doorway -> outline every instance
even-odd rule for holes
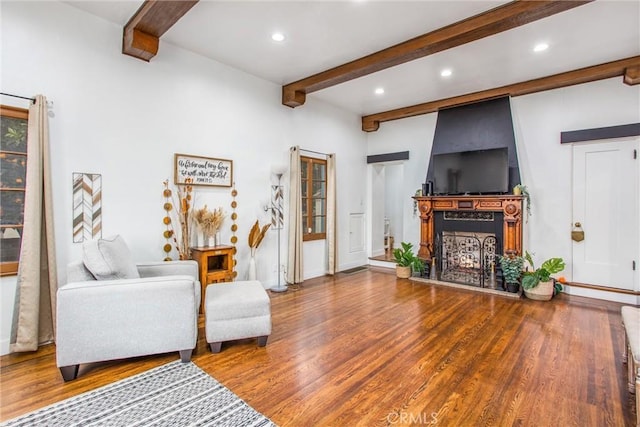
[[[385,199],[384,212],[385,224],[382,232],[386,234],[384,241],[385,245],[385,254],[387,258],[392,258],[392,249],[399,246],[404,232],[404,216],[403,208],[406,204],[406,198],[403,192],[398,190],[403,188],[404,174],[404,165],[400,163],[391,163],[385,165]]]
[[[640,138],[634,137],[614,140],[598,141],[573,145],[573,224],[576,229],[578,224],[584,232],[584,240],[573,243],[573,281],[581,283],[628,290],[639,290],[638,277],[638,261],[640,250],[640,196],[640,177],[638,171],[638,150],[640,146]]]
[[[396,162],[370,164],[370,194],[371,220],[369,224],[369,257],[382,260],[391,256],[391,240],[394,248],[399,246],[404,234],[404,209],[407,204],[406,195],[401,190],[404,186],[404,163]]]

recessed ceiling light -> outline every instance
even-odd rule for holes
[[[548,49],[549,45],[546,43],[540,43],[536,45],[535,46],[533,50],[535,51],[533,52],[541,52],[547,49]]]
[[[285,37],[284,34],[277,32],[275,33],[273,33],[271,37],[273,41],[280,42],[284,41]]]
[[[381,95],[385,93],[385,92],[384,88],[380,87],[378,88],[376,88],[374,92],[377,95]]]
[[[452,70],[450,69],[445,69],[441,71],[440,75],[443,77],[448,77],[452,75]]]

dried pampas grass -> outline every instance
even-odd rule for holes
[[[226,216],[221,207],[213,210],[213,211],[208,210],[207,205],[202,208],[193,211],[193,219],[204,234],[208,237],[214,236],[221,226]]]

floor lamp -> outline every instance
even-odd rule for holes
[[[277,271],[278,277],[277,286],[270,288],[271,291],[276,292],[284,292],[288,290],[287,286],[283,283],[281,275],[281,229],[283,228],[284,218],[283,199],[284,197],[281,183],[281,179],[284,173],[279,171],[274,173],[278,178],[278,185],[271,185],[272,192],[271,203],[272,227],[276,228],[277,232]]]

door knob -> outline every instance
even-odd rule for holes
[[[575,222],[574,227],[571,233],[571,237],[573,241],[578,242],[583,241],[585,236],[580,222]]]

